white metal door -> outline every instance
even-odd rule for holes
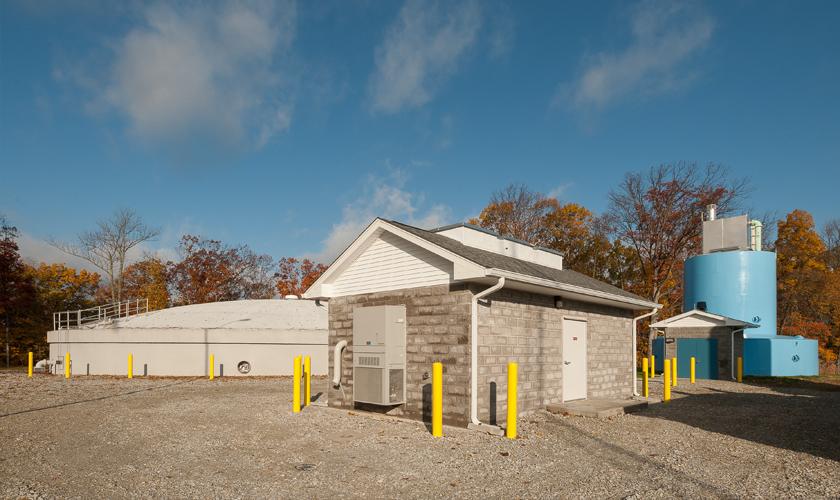
[[[587,398],[587,323],[581,320],[563,319],[563,373],[562,378],[563,400],[567,401]]]

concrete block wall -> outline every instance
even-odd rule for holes
[[[631,312],[606,306],[565,300],[560,307],[555,307],[555,297],[505,289],[490,296],[489,303],[479,304],[479,418],[489,423],[504,424],[507,411],[507,363],[513,361],[519,363],[518,397],[518,409],[521,413],[543,408],[546,404],[562,402],[562,328],[564,316],[587,320],[588,378],[588,397],[630,397],[632,393]]]
[[[350,408],[354,406],[353,399],[352,354],[353,308],[384,305],[406,305],[406,351],[406,404],[394,408],[365,405],[365,409],[376,410],[389,409],[388,413],[429,420],[431,399],[431,378],[432,364],[439,361],[444,364],[443,402],[445,423],[465,426],[469,419],[469,397],[470,353],[469,349],[471,292],[466,287],[434,286],[333,298],[329,302],[329,370],[331,379],[334,373],[334,346],[342,339],[349,343],[342,357],[342,377],[343,391],[329,388],[329,406]]]
[[[586,319],[588,326],[588,398],[632,396],[631,311],[593,304],[565,300],[557,309],[554,297],[504,289],[479,302],[478,318],[479,324],[479,416],[482,421],[499,425],[505,424],[507,408],[507,362],[519,362],[519,413],[525,413],[562,400],[562,324],[564,316]],[[339,340],[347,340],[348,346],[342,358],[342,390],[329,389],[329,405],[352,409],[352,312],[354,307],[386,305],[405,305],[407,328],[407,404],[392,408],[385,407],[389,413],[427,420],[430,410],[431,380],[423,377],[431,372],[432,362],[444,362],[444,422],[455,425],[464,425],[469,421],[470,387],[470,303],[473,294],[483,287],[434,286],[333,298],[329,310],[329,369],[331,378],[334,372],[333,348]],[[383,408],[365,405],[366,409],[379,410]]]

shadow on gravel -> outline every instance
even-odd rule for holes
[[[669,479],[656,486],[669,490],[670,496],[681,496],[686,493],[678,490],[674,490],[672,485],[676,482],[683,485],[691,484],[706,494],[706,496],[731,497],[731,493],[721,488],[700,479],[691,476],[669,465],[653,460],[649,457],[615,444],[568,424],[561,419],[554,419],[547,422],[563,429],[561,437],[564,443],[585,450],[587,454],[594,457],[610,466],[629,474],[637,474],[640,468],[647,468],[660,473],[667,468]],[[628,494],[628,499],[634,496]]]
[[[0,414],[0,418],[4,418],[16,415],[41,411],[75,405],[105,400],[140,393],[158,390],[175,386],[186,384],[203,378],[203,376],[186,380],[183,380],[169,384],[145,388],[109,395],[93,398],[68,402],[47,406],[17,411],[4,414]]]
[[[665,404],[653,405],[637,415],[646,417],[675,421],[701,429],[758,443],[840,461],[840,442],[837,438],[837,433],[840,428],[840,393],[816,391],[788,391],[781,387],[778,394],[733,392],[714,389],[712,394],[687,394],[675,389],[675,393],[686,395]]]
[[[806,378],[782,377],[744,377],[744,383],[755,386],[772,388],[782,392],[788,392],[785,390],[796,390],[800,389],[820,391],[836,392],[840,392],[840,382],[834,383],[822,381],[818,379],[813,380]]]

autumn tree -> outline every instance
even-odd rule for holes
[[[39,357],[47,355],[46,333],[53,328],[53,312],[83,309],[94,305],[93,298],[100,283],[100,277],[97,273],[84,270],[77,270],[62,264],[48,264],[42,263],[36,266],[24,265],[24,277],[33,289],[31,301],[24,314],[20,316],[13,333],[13,355],[18,363],[23,363],[27,352],[31,350]]]
[[[637,274],[634,269],[635,262],[628,247],[611,239],[609,226],[604,218],[596,215],[581,205],[574,203],[564,203],[521,185],[512,184],[494,194],[478,218],[472,218],[469,222],[491,230],[499,234],[557,251],[562,255],[565,268],[574,270],[618,286],[627,286]]]
[[[110,218],[99,221],[97,229],[79,234],[76,243],[67,243],[51,240],[51,244],[66,253],[83,259],[104,272],[108,279],[112,302],[118,302],[122,300],[122,281],[129,252],[140,244],[154,239],[159,234],[159,230],[147,226],[133,210],[123,209],[114,213]]]
[[[491,230],[502,235],[518,239],[536,245],[545,246],[549,237],[546,222],[546,217],[558,207],[557,199],[549,198],[522,185],[512,184],[493,194],[488,205],[484,208],[478,217],[470,220],[469,222]]]
[[[608,232],[608,227],[603,220],[581,205],[574,203],[559,204],[555,203],[553,208],[545,217],[546,238],[544,247],[559,251],[563,256],[564,266],[596,278],[611,282],[613,278],[609,269],[612,264],[611,259],[620,255],[611,253],[613,244],[610,239]]]
[[[22,331],[26,327],[33,310],[35,301],[35,293],[31,281],[26,273],[26,267],[20,258],[19,251],[16,241],[18,234],[17,228],[11,225],[4,216],[0,213],[0,326],[5,343],[5,360],[7,367],[10,363],[12,355],[12,346],[18,346]]]
[[[277,284],[277,290],[280,295],[293,295],[302,296],[305,291],[320,277],[327,268],[324,264],[316,263],[308,259],[299,260],[293,257],[282,257],[279,262],[279,268]]]
[[[677,312],[681,301],[681,266],[684,259],[700,250],[702,228],[699,217],[706,205],[715,204],[719,215],[724,216],[737,211],[748,189],[746,180],[731,179],[726,168],[713,164],[701,168],[693,163],[678,163],[654,167],[643,173],[637,172],[627,174],[621,184],[609,194],[608,220],[613,227],[617,239],[635,250],[641,281],[633,290],[654,302],[663,303],[665,316]]]
[[[93,306],[93,299],[101,279],[99,274],[84,269],[80,270],[61,264],[50,264],[42,263],[37,266],[27,266],[26,271],[36,290],[39,304],[45,313],[44,321],[51,326],[52,313],[58,311],[83,309]]]
[[[229,246],[217,240],[210,240],[192,235],[184,235],[181,240],[179,250],[182,256],[182,261],[170,265],[169,270],[170,281],[177,294],[176,304],[192,304],[243,299],[270,298],[275,288],[273,278],[273,264],[270,256],[256,254],[247,245]]]
[[[129,299],[148,299],[149,310],[156,310],[168,307],[170,300],[170,296],[168,288],[168,271],[166,263],[156,256],[147,256],[143,259],[128,266],[124,272],[123,279],[123,296]]]
[[[831,219],[824,226],[822,235],[826,250],[824,261],[828,268],[834,271],[840,271],[840,219]]]
[[[797,312],[812,318],[826,311],[820,299],[820,295],[826,284],[828,268],[823,260],[826,251],[826,247],[816,230],[812,216],[806,211],[797,209],[787,214],[786,218],[778,223],[776,246],[778,285],[778,320],[780,330],[785,328],[791,315]]]

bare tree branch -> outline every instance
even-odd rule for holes
[[[77,243],[67,243],[50,239],[49,244],[68,254],[85,260],[103,271],[107,277],[111,289],[112,301],[119,302],[122,297],[122,283],[127,257],[130,250],[147,241],[151,241],[159,235],[159,230],[146,225],[134,211],[129,209],[119,209],[109,219],[99,220],[96,230],[79,234]]]

